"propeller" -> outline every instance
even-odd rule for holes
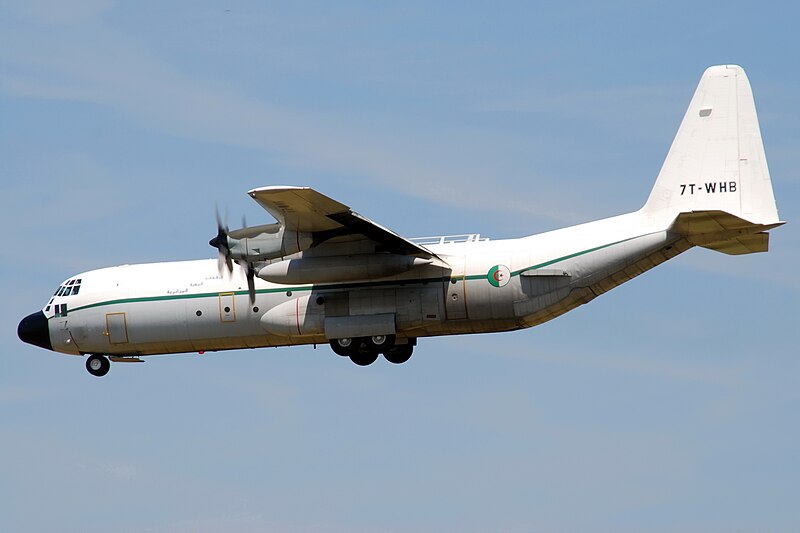
[[[252,306],[255,302],[255,284],[254,280],[256,272],[255,271],[254,264],[250,262],[246,262],[246,275],[248,288],[249,300]],[[246,218],[244,214],[242,214],[242,230],[247,229],[247,225]]]
[[[247,269],[246,273],[248,288],[249,300],[251,305],[255,304],[255,299],[256,295],[255,290],[255,284],[254,280],[255,276],[255,271],[254,267],[252,263],[247,263]]]
[[[231,257],[231,252],[228,239],[229,231],[227,224],[223,223],[217,208],[216,213],[216,219],[218,230],[217,235],[209,241],[210,245],[218,250],[218,268],[220,273],[222,273],[224,264],[227,268],[228,274],[233,272],[233,261]],[[251,305],[255,303],[255,269],[253,263],[242,261],[237,261],[246,271],[249,299]],[[247,227],[246,221],[243,215],[242,220],[243,230]]]
[[[228,243],[228,229],[227,224],[223,224],[218,208],[216,211],[216,219],[218,230],[217,236],[210,240],[209,244],[213,247],[217,248],[218,252],[218,268],[221,274],[223,265],[224,264],[227,268],[228,272],[231,273],[233,269],[232,261],[230,253],[230,249]]]

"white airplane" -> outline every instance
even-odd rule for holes
[[[310,188],[281,186],[252,189],[248,194],[274,217],[278,223],[229,231],[218,220],[218,235],[209,243],[219,250],[219,259],[119,266],[77,274],[62,283],[45,308],[22,319],[17,332],[22,341],[61,353],[86,356],[86,368],[94,376],[104,376],[113,362],[140,362],[145,355],[329,343],[334,352],[360,365],[371,365],[381,353],[391,364],[407,362],[419,337],[507,331],[534,326],[559,316],[696,245],[733,255],[768,251],[769,230],[780,225],[750,85],[742,67],[724,64],[705,70],[647,202],[636,212],[518,239],[492,240],[473,235],[408,240]]]

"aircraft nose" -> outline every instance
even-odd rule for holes
[[[18,330],[18,337],[24,342],[50,350],[52,350],[52,346],[49,333],[48,323],[47,319],[41,310],[26,317],[19,323]]]

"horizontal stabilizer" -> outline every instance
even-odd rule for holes
[[[740,255],[752,253],[768,252],[769,234],[765,232],[761,232],[751,235],[742,236],[731,240],[712,243],[702,247],[731,255]]]
[[[678,215],[670,230],[685,237],[691,244],[733,255],[762,252],[768,251],[769,235],[765,232],[784,223],[763,224],[753,223],[731,214],[723,211],[695,211]]]

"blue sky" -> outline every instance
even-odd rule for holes
[[[0,530],[7,531],[575,531],[660,531],[798,530],[800,514],[795,495],[800,476],[798,321],[800,240],[795,229],[800,195],[796,18],[800,13],[795,3],[615,2],[592,3],[464,2],[97,2],[0,2],[0,214],[4,228],[2,321],[0,374]],[[423,340],[408,365],[357,368],[322,346],[156,357],[141,365],[116,365],[103,380],[87,375],[81,359],[53,354],[17,341],[17,321],[42,306],[58,283],[76,272],[114,264],[213,257],[214,205],[253,224],[271,220],[244,192],[253,187],[276,184],[310,185],[406,236],[474,232],[497,238],[520,236],[637,209],[647,196],[701,73],[709,64],[744,65],[753,86],[780,214],[790,224],[773,232],[770,253],[738,258],[695,249],[569,314],[535,329],[507,334]]]

